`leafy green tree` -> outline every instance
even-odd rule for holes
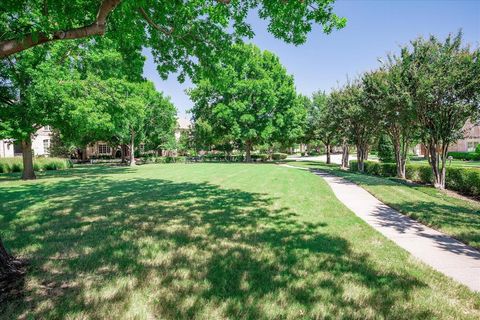
[[[369,149],[374,138],[379,130],[379,114],[374,101],[367,98],[361,81],[357,81],[349,83],[341,89],[333,91],[331,95],[338,110],[342,111],[341,115],[345,118],[348,125],[348,131],[347,133],[349,140],[355,144],[357,151],[357,160],[358,170],[364,172],[364,162],[368,156]]]
[[[413,41],[410,46],[403,47],[400,59],[401,68],[405,74],[409,92],[415,109],[417,120],[420,125],[420,135],[428,151],[428,157],[433,173],[435,187],[442,189],[445,188],[445,180],[447,153],[449,146],[462,136],[462,128],[468,119],[478,119],[480,108],[480,48],[472,50],[467,46],[462,46],[462,33],[455,35],[449,35],[443,42],[433,36],[428,39],[419,38]]]
[[[331,149],[338,136],[338,131],[337,126],[334,120],[334,109],[327,94],[319,91],[313,94],[312,99],[312,105],[309,111],[308,121],[310,125],[308,125],[310,134],[313,139],[321,141],[325,145],[326,157],[326,164],[331,164]]]
[[[215,62],[224,55],[235,41],[255,35],[252,28],[246,21],[250,11],[257,11],[261,19],[268,20],[268,30],[276,37],[296,45],[304,43],[314,24],[322,25],[324,33],[328,33],[345,25],[346,20],[337,16],[332,12],[334,0],[313,0],[280,2],[276,0],[214,0],[190,1],[126,0],[69,0],[45,1],[3,0],[0,15],[0,58],[5,57],[44,43],[72,39],[87,39],[102,36],[111,39],[118,45],[137,48],[146,47],[151,48],[160,74],[165,77],[171,72],[180,70],[180,80],[195,70],[197,63]]]
[[[263,52],[253,45],[236,45],[236,52],[222,63],[215,66],[215,76],[209,73],[201,75],[198,79],[196,87],[188,91],[194,105],[192,112],[194,119],[208,124],[216,144],[221,144],[237,142],[244,147],[246,155],[246,161],[251,161],[251,150],[254,145],[269,142],[285,142],[301,136],[304,119],[305,111],[296,94],[292,76],[288,75],[276,56],[267,51]],[[293,134],[286,131],[293,131]]]
[[[386,163],[390,163],[394,161],[395,161],[395,153],[393,145],[389,137],[383,134],[379,137],[378,144],[378,148],[377,146],[379,160],[382,162]]]
[[[418,124],[416,111],[409,92],[407,80],[401,63],[397,62],[400,59],[390,56],[381,69],[364,75],[363,82],[367,98],[374,103],[379,110],[380,120],[379,125],[381,125],[392,141],[397,169],[397,177],[405,179],[406,174],[406,165],[409,147],[414,139],[418,138]]]

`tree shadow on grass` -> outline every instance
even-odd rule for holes
[[[367,253],[354,252],[346,239],[326,233],[326,223],[303,223],[290,208],[273,208],[274,199],[267,195],[223,188],[207,183],[176,182],[158,179],[132,179],[119,181],[106,177],[66,179],[54,183],[25,185],[0,196],[5,215],[1,223],[7,245],[15,252],[25,252],[30,263],[24,297],[11,301],[0,307],[0,313],[8,317],[57,318],[80,316],[91,318],[117,317],[204,318],[210,317],[259,319],[266,318],[330,317],[361,318],[373,312],[384,317],[400,316],[406,318],[429,317],[432,311],[421,307],[398,311],[398,301],[408,300],[412,291],[425,285],[421,280],[405,272],[382,270],[371,262]],[[350,293],[354,286],[362,295],[361,299],[351,298]]]

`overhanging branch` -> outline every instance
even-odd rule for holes
[[[98,11],[97,16],[95,21],[89,25],[64,31],[62,30],[56,31],[50,34],[40,34],[38,37],[31,34],[26,35],[23,39],[13,39],[2,41],[0,43],[0,58],[3,58],[13,54],[44,43],[52,41],[83,38],[94,35],[102,35],[105,33],[107,18],[110,13],[115,9],[122,0],[103,0]]]

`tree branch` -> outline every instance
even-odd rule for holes
[[[167,29],[163,27],[156,24],[148,15],[144,9],[140,7],[138,10],[142,16],[148,23],[150,25],[157,30],[160,31],[166,35],[170,35],[173,33],[174,29],[173,27],[169,29]]]
[[[52,41],[83,38],[94,35],[102,35],[105,33],[107,18],[110,13],[115,9],[122,0],[103,0],[98,11],[96,19],[92,24],[79,28],[75,28],[65,31],[56,31],[50,34],[41,34],[35,37],[32,33],[27,35],[22,39],[13,39],[2,41],[0,43],[0,58],[3,58],[13,54],[44,43]]]

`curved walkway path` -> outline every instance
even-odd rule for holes
[[[402,214],[381,202],[368,192],[359,186],[342,178],[321,171],[310,170],[315,174],[323,178],[330,186],[337,198],[353,212],[375,229],[420,260],[446,275],[465,285],[474,291],[480,291],[480,252],[460,242],[445,234],[430,228]],[[308,170],[309,169],[285,165],[284,166],[292,168]]]

